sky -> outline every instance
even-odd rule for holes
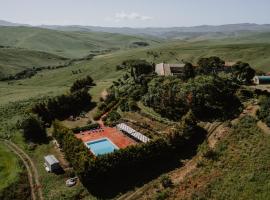
[[[216,25],[242,23],[270,24],[270,0],[0,0],[0,19],[13,22],[35,25],[87,25],[98,26],[121,27],[160,27],[210,25]]]

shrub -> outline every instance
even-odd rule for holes
[[[165,191],[159,192],[157,194],[155,199],[158,200],[164,200],[168,198],[169,197],[169,193],[166,189]]]
[[[168,175],[163,175],[161,178],[161,183],[164,188],[170,187],[174,184],[173,183],[171,179]]]
[[[94,124],[90,124],[82,127],[77,127],[71,130],[75,133],[78,133],[82,131],[85,131],[98,128],[101,126],[97,123],[92,123]]]
[[[115,125],[115,124],[121,117],[121,115],[116,111],[111,111],[108,115],[103,118],[103,121],[105,121],[105,124],[108,125]]]
[[[97,110],[93,117],[94,120],[99,120],[103,114],[103,112],[99,110]]]

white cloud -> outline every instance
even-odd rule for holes
[[[153,17],[142,15],[136,12],[134,12],[128,13],[123,11],[121,12],[116,13],[113,17],[106,18],[106,20],[111,21],[120,22],[118,21],[129,20],[142,20],[140,21],[152,20],[153,18]]]

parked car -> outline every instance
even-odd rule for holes
[[[77,177],[73,177],[75,178],[71,178],[67,180],[66,181],[66,186],[71,187],[75,185],[77,181]]]

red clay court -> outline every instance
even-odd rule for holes
[[[120,148],[126,148],[126,147],[131,145],[135,145],[137,142],[132,139],[121,132],[115,128],[106,127],[102,127],[102,129],[100,130],[104,130],[99,132],[97,131],[87,131],[77,134],[76,133],[76,137],[80,139],[84,142],[92,141],[97,140],[103,138],[107,138]]]

